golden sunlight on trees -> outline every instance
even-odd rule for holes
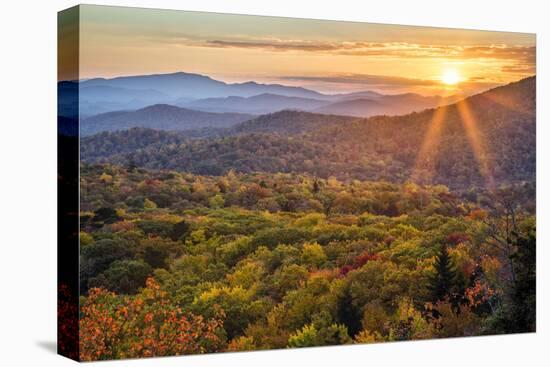
[[[81,271],[80,346],[83,360],[248,350],[423,339],[534,330],[534,253],[535,235],[532,188],[529,184],[460,195],[441,185],[430,186],[354,180],[324,179],[297,174],[241,173],[231,172],[223,176],[204,176],[164,171],[128,170],[122,167],[86,165],[82,166]],[[111,191],[100,176],[104,171],[116,178],[117,190]],[[166,204],[163,195],[172,196]]]
[[[201,316],[183,313],[181,309],[171,303],[167,295],[153,279],[149,279],[145,288],[136,296],[117,297],[114,293],[98,288],[92,288],[81,307],[80,336],[80,345],[81,359],[85,361],[119,358],[130,358],[202,353],[220,350],[224,344],[223,323],[217,318],[206,320]]]

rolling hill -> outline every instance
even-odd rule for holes
[[[117,77],[112,79],[98,78],[91,79],[81,82],[81,87],[86,88],[93,86],[105,86],[136,90],[155,90],[159,92],[170,96],[175,99],[180,98],[194,99],[235,96],[248,97],[265,93],[269,93],[295,97],[309,98],[324,97],[320,93],[300,87],[286,86],[275,84],[263,84],[254,82],[236,83],[227,83],[213,79],[204,75],[181,72],[176,73]]]
[[[237,124],[231,128],[227,129],[223,132],[224,136],[249,134],[254,133],[274,133],[284,135],[296,135],[317,130],[326,128],[330,126],[339,126],[356,120],[356,118],[348,116],[330,115],[299,111],[288,110],[284,110],[278,112],[262,115],[247,121]]]
[[[161,130],[171,130],[175,131],[182,130],[198,129],[211,127],[215,128],[224,127],[228,127],[255,117],[250,115],[235,113],[215,113],[191,110],[170,105],[158,104],[134,111],[118,111],[101,114],[81,120],[80,132],[84,136],[106,131],[114,131],[123,130],[136,127],[151,128]]]
[[[307,173],[325,178],[335,176],[343,180],[384,180],[394,182],[414,181],[427,184],[444,184],[454,189],[483,186],[489,183],[497,185],[527,181],[532,182],[535,178],[535,78],[531,77],[466,99],[461,103],[401,116],[377,116],[366,119],[354,119],[291,111],[267,115],[234,126],[227,137],[190,140],[180,136],[177,143],[168,145],[164,138],[155,139],[130,153],[121,153],[110,147],[124,145],[125,139],[137,140],[154,133],[148,130],[136,130],[90,137],[82,140],[82,160],[90,162],[107,162],[126,164],[130,161],[144,167],[156,169],[173,169],[202,174],[219,175],[231,169],[241,172],[265,171]],[[434,135],[434,123],[444,108],[445,116],[437,127],[438,133]],[[120,134],[129,135],[121,139]]]
[[[439,96],[424,96],[416,94],[385,95],[372,91],[364,91],[345,94],[324,94],[301,87],[276,84],[264,84],[251,81],[243,83],[228,83],[214,79],[204,75],[181,72],[168,74],[127,76],[108,79],[104,78],[95,78],[78,82],[66,81],[58,83],[60,114],[67,117],[74,117],[75,111],[70,110],[78,91],[80,110],[80,116],[87,117],[107,112],[126,110],[135,110],[156,104],[168,104],[186,108],[211,112],[231,112],[261,114],[274,112],[285,109],[292,109],[333,114],[343,114],[364,117],[380,114],[393,115],[402,114],[438,106],[445,102]],[[379,102],[380,106],[375,106],[373,101]]]
[[[367,117],[375,115],[392,114],[391,107],[379,101],[365,98],[345,100],[329,104],[314,110],[315,112],[320,113],[332,114],[362,117]]]
[[[309,98],[297,97],[292,97],[281,95],[266,93],[249,97],[241,97],[233,96],[222,98],[212,98],[196,100],[188,103],[182,104],[182,107],[198,110],[217,112],[236,112],[256,114],[265,114],[287,109],[304,110],[304,111],[311,110],[326,104],[326,102],[321,100]]]
[[[419,112],[428,108],[432,108],[452,103],[457,101],[462,98],[459,96],[450,96],[445,98],[440,96],[423,96],[415,93],[411,93],[392,95],[384,95],[367,91],[342,96],[338,101],[325,105],[313,110],[314,112],[361,117],[368,117],[378,115],[401,115],[413,112]]]

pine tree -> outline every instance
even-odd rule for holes
[[[357,334],[358,334],[362,327],[361,323],[362,315],[359,308],[354,305],[353,299],[349,285],[345,287],[341,296],[338,300],[338,304],[337,319],[339,323],[343,324],[347,327],[348,333],[352,338]]]
[[[447,246],[443,244],[437,257],[434,266],[436,271],[430,280],[429,290],[431,291],[432,297],[432,301],[436,302],[444,299],[452,294],[455,287],[456,279],[456,271],[451,258],[448,253]]]
[[[532,233],[521,235],[514,233],[511,240],[515,247],[516,251],[512,256],[516,276],[514,281],[506,291],[502,300],[499,308],[491,320],[490,331],[496,333],[513,333],[536,332],[536,235],[533,229]]]
[[[509,327],[511,332],[534,332],[536,329],[536,237],[534,231],[526,235],[522,236],[516,235],[513,242],[517,250],[512,256],[514,261],[516,277],[515,282],[512,287],[511,302],[512,300],[510,323]]]

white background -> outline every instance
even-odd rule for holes
[[[56,12],[78,3],[73,1],[53,0],[32,1],[24,0],[3,0],[0,6],[0,117],[0,366],[66,366],[74,363],[55,354],[56,322]],[[347,365],[380,366],[542,366],[550,363],[548,270],[544,266],[550,266],[549,251],[545,248],[550,237],[550,215],[549,175],[544,166],[550,156],[549,111],[549,11],[544,9],[546,1],[464,0],[457,1],[391,0],[340,0],[323,2],[319,0],[265,0],[125,1],[94,1],[99,4],[122,5],[266,15],[273,15],[386,23],[530,32],[537,32],[538,92],[537,144],[538,210],[538,333],[529,335],[465,338],[458,339],[280,351],[241,353],[125,361],[106,363],[118,366],[281,366],[330,366]]]

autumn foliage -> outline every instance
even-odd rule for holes
[[[340,268],[340,274],[345,276],[348,273],[353,270],[361,267],[367,263],[369,261],[375,261],[379,259],[379,256],[378,256],[367,251],[355,258],[351,264],[347,264]]]
[[[74,333],[80,326],[80,358],[85,361],[127,358],[394,341],[533,331],[535,318],[534,255],[535,236],[532,186],[527,184],[490,193],[483,191],[460,194],[441,186],[330,179],[287,173],[231,173],[221,176],[202,176],[174,171],[158,171],[107,164],[85,165],[81,166],[80,309],[60,307],[80,316],[80,321],[65,326]]]
[[[121,297],[104,289],[92,288],[81,309],[80,332],[80,346],[81,360],[86,361],[122,358],[131,358],[189,354],[196,354],[219,351],[224,345],[222,322],[218,319],[206,320],[202,317],[184,313],[177,307],[172,304],[166,294],[151,277],[147,282],[146,288],[139,295]]]

